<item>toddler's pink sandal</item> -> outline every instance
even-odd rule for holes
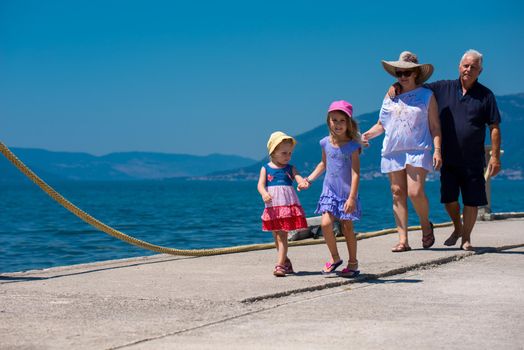
[[[273,275],[277,277],[285,277],[286,273],[285,271],[285,267],[282,265],[276,265],[273,272]]]
[[[285,272],[287,274],[294,274],[294,272],[292,264],[290,259],[288,258],[283,266],[284,266]]]

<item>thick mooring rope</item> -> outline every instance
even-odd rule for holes
[[[226,254],[268,249],[274,248],[274,243],[246,245],[232,247],[205,249],[187,250],[165,247],[149,243],[145,241],[132,237],[105,224],[80,209],[65,198],[40,178],[20,160],[16,156],[4,143],[0,142],[0,151],[14,166],[58,203],[85,222],[101,231],[118,239],[133,245],[159,253],[184,256],[205,256]],[[383,229],[385,230],[376,231],[357,235],[357,239],[361,239],[374,237],[392,233],[396,233],[396,229]],[[288,244],[291,246],[308,245],[324,243],[322,240],[307,239],[302,241],[293,241]],[[451,222],[434,225],[438,227],[450,226]],[[414,226],[407,228],[410,230],[419,230],[421,226]],[[336,240],[340,241],[344,240],[343,237]]]

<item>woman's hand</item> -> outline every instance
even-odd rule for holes
[[[361,134],[361,139],[364,146],[367,147],[369,146],[369,140],[370,140],[380,135],[385,131],[384,128],[379,119],[379,121],[368,130],[365,132]]]
[[[346,201],[344,205],[344,211],[347,215],[348,214],[354,211],[356,206],[356,201],[354,198],[350,197],[346,200]]]
[[[369,140],[373,137],[369,129],[368,131],[364,132],[361,136],[361,138],[363,146],[368,147],[369,147]]]
[[[434,170],[439,171],[442,165],[442,159],[441,152],[440,148],[435,148],[435,150],[433,154],[433,166]]]

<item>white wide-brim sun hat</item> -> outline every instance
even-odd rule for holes
[[[416,84],[421,84],[428,80],[432,74],[434,70],[433,65],[429,64],[419,64],[418,59],[416,55],[408,51],[405,51],[400,54],[398,61],[386,61],[382,60],[382,64],[384,68],[388,73],[397,78],[396,73],[396,69],[410,69],[419,68],[419,73],[416,79]]]

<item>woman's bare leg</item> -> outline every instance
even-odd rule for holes
[[[399,243],[409,246],[407,231],[408,214],[407,201],[407,179],[406,170],[403,170],[389,173],[390,185],[393,198],[393,211],[398,233],[399,233]]]

